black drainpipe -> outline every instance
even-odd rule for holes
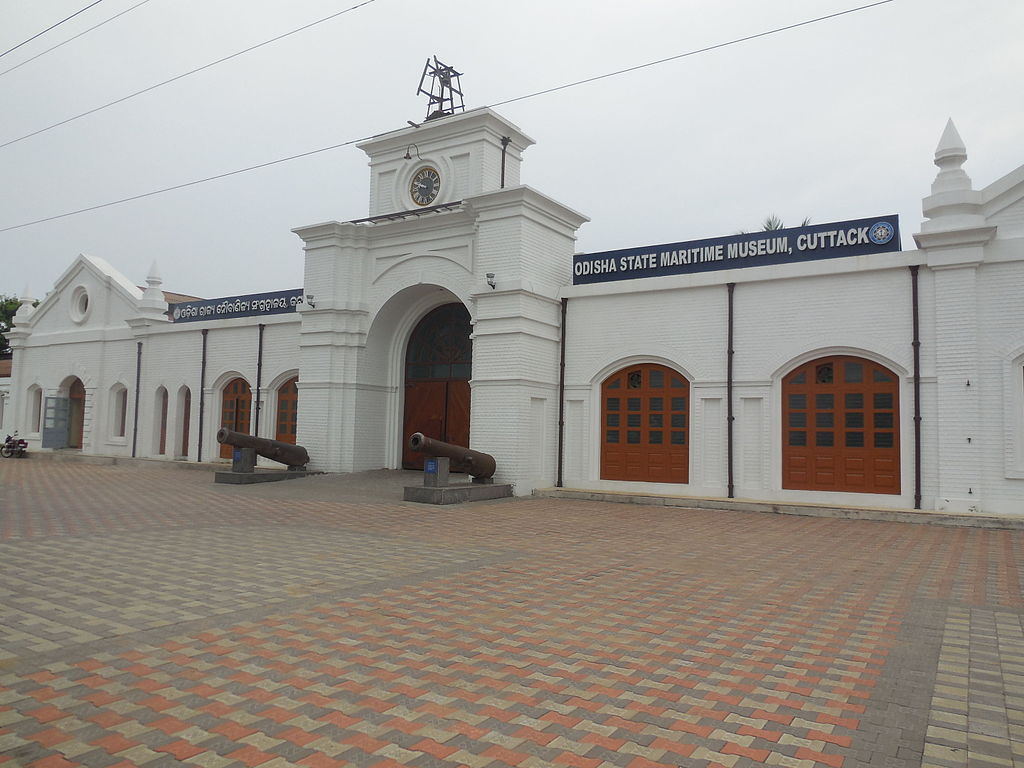
[[[202,329],[201,379],[200,384],[198,436],[197,462],[202,462],[203,441],[204,427],[206,370],[207,368],[207,341],[208,329]]]
[[[919,265],[911,265],[912,291],[913,339],[912,343],[914,362],[914,431],[915,453],[915,509],[921,509],[922,496],[921,489],[921,420],[920,373],[919,301]]]
[[[562,297],[561,302],[560,363],[558,395],[559,399],[558,426],[557,472],[556,487],[563,487],[564,439],[564,414],[565,392],[565,367],[566,339],[567,297]]]
[[[258,353],[256,387],[255,423],[253,426],[253,436],[258,436],[260,422],[261,386],[263,362],[263,348],[265,325],[259,323]]]
[[[510,142],[510,137],[505,136],[501,140],[502,149],[501,162],[500,189],[505,187],[505,177],[506,155],[507,147]]]
[[[136,378],[133,431],[132,452],[132,458],[136,457],[137,453],[137,443],[139,412],[139,404],[141,381],[142,347],[144,346],[140,340],[137,344],[137,357]]]
[[[734,442],[733,427],[734,423],[733,402],[733,365],[734,349],[733,345],[734,335],[734,295],[735,283],[727,283],[728,295],[728,328],[727,351],[727,484],[728,498],[734,498]]]

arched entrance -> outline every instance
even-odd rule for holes
[[[75,376],[70,385],[68,392],[69,401],[68,408],[68,428],[67,447],[81,449],[83,445],[84,431],[85,389],[82,381]]]
[[[782,388],[783,445],[782,450],[783,489],[900,494],[899,427],[899,377],[886,367],[863,358],[839,355],[816,359],[800,366],[785,376]]]
[[[275,439],[279,441],[296,444],[298,394],[297,385],[298,377],[293,377],[280,386],[277,391],[277,406]]]
[[[601,479],[655,482],[688,483],[688,430],[689,381],[678,372],[658,364],[641,364],[624,368],[608,377],[602,385],[602,432]]]
[[[230,430],[250,435],[250,415],[252,394],[248,382],[240,377],[231,380],[224,388],[223,392],[221,426]],[[231,459],[233,450],[231,445],[221,444],[219,457]]]
[[[406,353],[405,380],[405,406],[402,437],[403,453],[402,463],[404,468],[419,469],[423,467],[423,455],[408,449],[408,436],[417,431],[429,437],[468,447],[470,426],[470,380],[472,371],[472,352],[470,314],[462,303],[450,303],[432,310],[419,322],[411,334]],[[452,465],[453,470],[463,469]]]

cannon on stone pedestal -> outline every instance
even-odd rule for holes
[[[511,483],[495,483],[492,477],[496,469],[494,456],[464,447],[429,438],[418,432],[409,437],[409,446],[412,450],[423,453],[428,457],[424,463],[424,486],[407,486],[404,490],[404,500],[430,504],[449,504],[509,497],[513,495]],[[449,483],[449,463],[456,463],[463,467],[468,467],[472,478],[472,483]]]
[[[445,457],[469,467],[469,474],[473,476],[474,482],[485,481],[492,477],[496,469],[496,463],[494,457],[488,454],[427,437],[418,432],[411,435],[409,439],[409,445],[412,450],[426,454],[430,456]]]
[[[258,455],[272,460],[287,465],[289,470],[304,470],[310,460],[307,450],[302,446],[250,435],[233,431],[226,428],[220,428],[216,435],[218,443],[224,444],[243,449],[244,454],[246,449],[252,452],[253,457],[251,461],[243,462],[243,466],[234,468],[234,472],[252,472],[255,461],[254,456]]]

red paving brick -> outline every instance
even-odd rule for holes
[[[224,758],[249,767],[269,763],[328,768],[351,764],[399,767],[421,756],[442,768],[489,760],[488,767],[531,765],[599,767],[609,753],[631,768],[777,763],[797,759],[832,768],[877,764],[919,767],[931,691],[926,683],[906,703],[895,681],[909,658],[936,658],[949,616],[1013,624],[1024,611],[1020,581],[1024,533],[533,499],[430,510],[397,502],[353,504],[294,480],[291,490],[214,488],[205,473],[0,461],[0,477],[14,512],[0,529],[0,554],[34,586],[15,595],[17,612],[30,608],[48,622],[16,626],[37,645],[0,634],[0,649],[16,660],[0,670],[0,740],[3,765],[78,765],[71,756],[99,748],[115,756],[142,743],[187,765]],[[916,708],[918,720],[894,723],[886,713]],[[147,504],[139,506],[125,489],[145,487]]]

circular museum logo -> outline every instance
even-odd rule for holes
[[[871,226],[868,234],[872,243],[879,245],[883,245],[887,243],[894,237],[895,231],[893,226],[889,222],[882,221]]]

